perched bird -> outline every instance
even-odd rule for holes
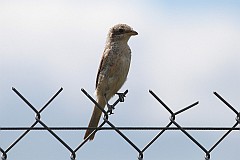
[[[126,80],[130,65],[131,57],[131,52],[130,48],[127,43],[130,37],[139,34],[129,26],[125,24],[117,24],[110,29],[108,34],[104,51],[101,60],[97,75],[96,82],[96,88],[95,93],[97,98],[96,100],[99,105],[104,108],[107,103],[107,107],[112,107],[108,103],[111,97],[115,95],[122,86]],[[88,127],[97,127],[102,113],[100,109],[95,105]],[[85,140],[94,130],[92,129],[87,129],[84,138]],[[88,139],[93,140],[95,135],[95,133]]]

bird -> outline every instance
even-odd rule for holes
[[[130,66],[131,58],[131,50],[128,44],[129,37],[137,35],[139,34],[128,25],[126,24],[117,24],[112,27],[109,30],[106,41],[104,50],[97,73],[95,91],[96,98],[96,102],[104,109],[107,103],[107,106],[110,111],[110,115],[112,113],[112,109],[108,102],[119,90],[126,81]],[[93,127],[97,127],[101,117],[102,112],[96,105],[94,107],[91,118],[84,136],[84,140],[89,137],[89,139],[89,140],[93,140],[96,132],[93,134],[91,134],[94,130]],[[119,93],[119,99],[121,96]]]

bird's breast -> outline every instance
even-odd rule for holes
[[[101,71],[99,75],[100,76],[96,92],[101,95],[106,94],[108,100],[109,99],[113,96],[113,95],[117,93],[118,91],[122,86],[126,80],[129,71],[131,58],[131,53],[130,49],[127,44],[124,46],[112,47],[106,56],[106,62],[104,66],[105,66]]]

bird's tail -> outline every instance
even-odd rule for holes
[[[93,111],[92,114],[91,119],[88,125],[88,127],[97,127],[101,116],[102,112],[97,106],[95,106]],[[102,107],[104,107],[106,105],[106,101],[102,98],[98,99],[98,104]],[[84,138],[85,139],[95,130],[93,129],[87,129],[85,133]],[[95,135],[94,133],[89,139],[89,140],[93,140]]]

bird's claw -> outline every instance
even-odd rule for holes
[[[109,115],[114,114],[113,111],[115,108],[114,106],[107,103],[108,110],[107,111],[107,112]]]
[[[124,102],[124,98],[126,97],[124,93],[116,93],[119,97],[119,101],[122,102]]]
[[[105,100],[107,104],[107,108],[108,108],[107,112],[109,115],[114,114],[113,111],[115,109],[114,105],[110,105],[107,100],[106,95],[105,93],[104,98],[105,96]]]
[[[110,105],[107,101],[106,96],[105,94],[105,99],[107,103],[107,108],[108,108],[107,112],[109,115],[114,114],[113,111],[115,109],[114,105]],[[122,102],[124,102],[125,94],[123,93],[116,93],[119,97],[119,101]]]

